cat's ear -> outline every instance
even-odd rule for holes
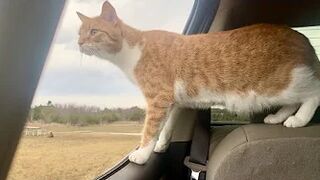
[[[88,20],[90,18],[86,16],[79,12],[77,12],[77,14],[81,21],[84,22]]]
[[[115,10],[113,6],[107,1],[105,1],[102,7],[102,11],[100,16],[106,21],[111,23],[116,24],[118,22],[118,18]]]

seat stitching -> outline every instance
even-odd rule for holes
[[[246,142],[241,143],[232,148],[231,147],[231,151],[239,147],[240,146],[244,145],[244,144],[248,143],[248,139],[247,134],[244,128],[242,126],[239,128],[241,128],[244,134],[245,134]]]
[[[246,141],[247,143],[248,141],[248,136],[246,131],[245,128],[244,129],[242,125],[241,128],[243,131],[245,135]]]

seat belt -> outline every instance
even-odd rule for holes
[[[196,123],[195,126],[192,140],[190,152],[190,156],[187,156],[184,161],[184,164],[191,170],[191,174],[190,179],[193,180],[205,180],[206,176],[206,168],[208,156],[209,147],[210,135],[210,127],[211,113],[210,109],[208,110],[204,110],[198,111]]]

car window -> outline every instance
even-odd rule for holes
[[[315,50],[318,57],[319,57],[320,53],[320,26],[311,26],[309,27],[304,27],[292,28],[295,30],[303,34],[308,38],[310,42],[313,46]]]
[[[247,115],[234,113],[227,110],[226,110],[224,106],[212,106],[210,110],[211,112],[211,123],[215,124],[218,123],[235,123],[240,122],[238,123],[246,122],[250,121],[250,117],[248,116]]]
[[[16,154],[8,179],[12,180],[17,179],[49,180],[64,179],[72,180],[85,179],[92,179],[100,173],[111,167],[137,146],[140,139],[140,134],[145,113],[144,111],[145,105],[144,99],[138,88],[133,85],[120,70],[108,62],[81,54],[78,49],[78,30],[81,23],[76,13],[78,11],[90,17],[99,15],[103,0],[93,0],[89,1],[79,0],[69,0],[56,33],[55,39],[53,44],[34,99],[25,129]],[[159,29],[181,33],[187,20],[193,4],[193,0],[142,0],[138,1],[130,0],[109,0],[115,8],[119,17],[128,24],[136,28],[143,30]]]

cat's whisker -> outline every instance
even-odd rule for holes
[[[82,67],[83,57],[83,53],[81,53],[80,58],[80,67]]]
[[[93,49],[91,47],[89,50],[91,57],[93,54]]]

